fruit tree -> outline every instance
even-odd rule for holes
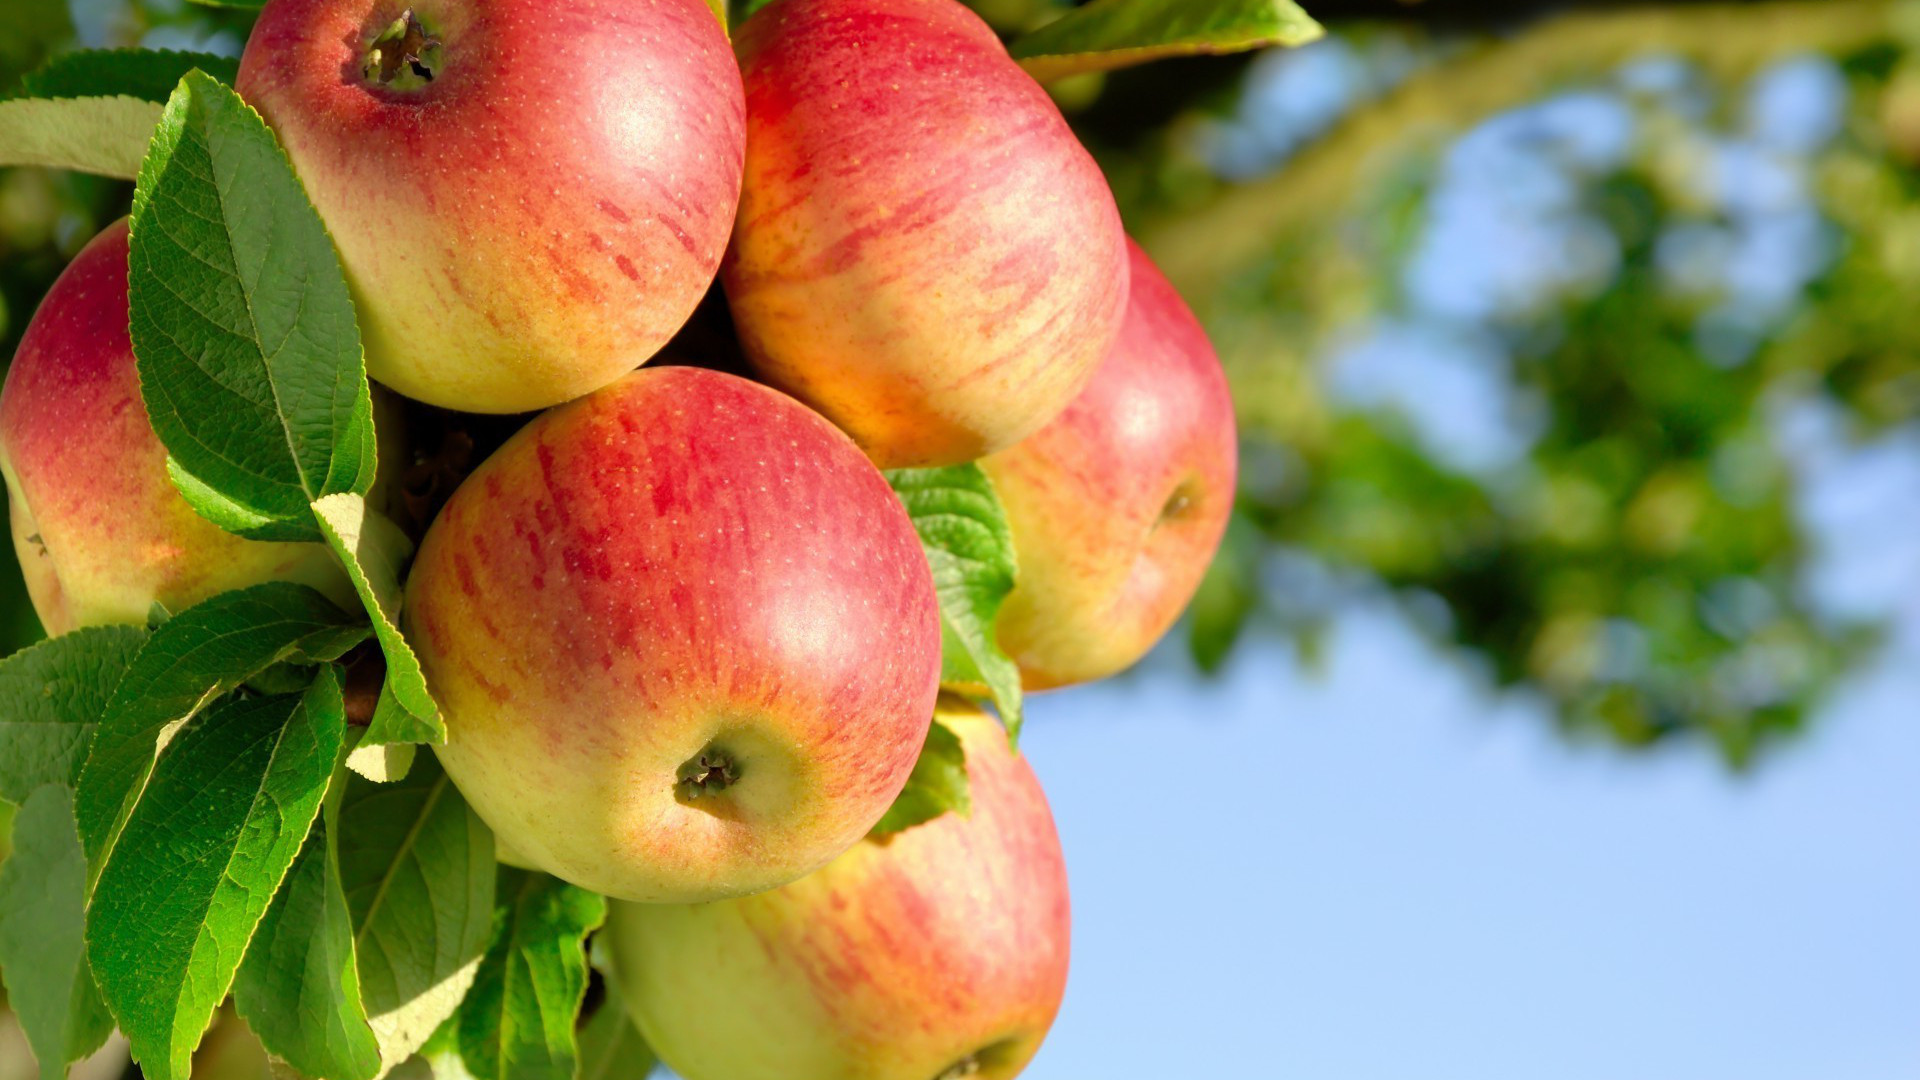
[[[48,640],[0,662],[0,800],[17,808],[0,883],[0,973],[45,1077],[58,1077],[118,1032],[146,1077],[180,1080],[242,1030],[289,1076],[369,1080],[395,1073],[502,1080],[645,1075],[658,1056],[687,1080],[940,1080],[1017,1075],[1044,1040],[1067,982],[1070,919],[1065,861],[1044,794],[1017,749],[1023,694],[1105,678],[1131,666],[1166,633],[1199,587],[1233,510],[1237,455],[1233,404],[1210,342],[1172,284],[1124,232],[1108,182],[1063,117],[1052,85],[1167,56],[1301,44],[1319,31],[1289,0],[1096,0],[1010,41],[956,0],[316,0],[271,0],[232,18],[248,32],[241,58],[136,49],[61,54],[0,102],[0,161],[136,180],[131,211],[79,250],[27,324],[0,397],[0,448],[15,550]]]

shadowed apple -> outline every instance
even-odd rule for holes
[[[737,207],[744,142],[739,75],[722,29],[704,0],[272,0],[262,12],[243,56],[237,87],[272,125],[336,242],[359,312],[370,375],[409,397],[468,412],[508,413],[541,408],[588,393],[648,360],[686,320],[714,278]]]
[[[1124,236],[1106,181],[1043,89],[1013,62],[987,25],[954,0],[777,0],[741,25],[736,44],[746,82],[748,154],[742,205],[722,275],[744,348],[763,377],[812,405],[849,432],[882,468],[955,464],[1010,445],[1049,421],[1081,387],[1115,338],[1127,293]]]
[[[943,698],[939,717],[965,745],[973,809],[968,819],[950,813],[885,838],[861,842],[821,871],[771,893],[705,905],[612,905],[608,932],[616,978],[639,1028],[662,1059],[687,1080],[935,1080],[966,1077],[1000,1080],[1018,1074],[1040,1046],[1058,1010],[1067,976],[1070,916],[1063,857],[1047,802],[1027,762],[1012,753],[998,724],[973,706]]]
[[[1006,508],[1021,573],[998,618],[997,639],[1020,666],[1028,688],[1042,689],[1105,678],[1133,664],[1163,636],[1195,593],[1224,532],[1234,500],[1237,454],[1234,408],[1224,374],[1204,331],[1182,299],[1137,245],[1131,245],[1132,283],[1127,318],[1114,349],[1073,404],[1038,434],[981,462]]]
[[[520,860],[586,888],[631,900],[691,902],[783,885],[827,862],[865,834],[900,792],[922,746],[937,690],[941,633],[930,571],[912,524],[883,477],[840,431],[790,398],[737,377],[691,368],[648,368],[533,421],[462,483],[429,531],[410,576],[406,620],[449,729],[441,759],[462,792]]]
[[[314,585],[343,605],[359,604],[341,568],[324,545],[250,541],[228,533],[198,515],[173,486],[166,467],[166,451],[148,422],[129,334],[128,231],[124,218],[101,232],[75,258],[50,290],[26,330],[0,393],[0,473],[4,473],[15,549],[37,614],[53,636],[87,625],[145,622],[155,601],[175,612],[224,591],[277,579]]]

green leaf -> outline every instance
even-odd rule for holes
[[[54,783],[71,786],[77,783],[96,727],[113,692],[149,635],[144,629],[132,627],[98,627],[84,629],[31,646],[0,661],[0,799],[19,804],[43,784]]]
[[[966,691],[984,686],[993,699],[1011,739],[1016,739],[1023,715],[1021,678],[1017,665],[1000,649],[994,627],[1001,606],[1014,585],[1016,573],[1014,545],[1004,511],[988,477],[975,463],[944,468],[895,470],[885,474],[909,512],[929,560],[939,601],[943,633],[942,684]]]
[[[315,502],[312,509],[331,547],[342,561],[372,620],[387,663],[387,678],[374,716],[360,743],[364,748],[389,743],[445,743],[445,731],[418,660],[398,628],[402,599],[402,571],[413,546],[396,524],[370,508],[364,497],[341,493]]]
[[[267,1049],[302,1075],[337,1080],[371,1080],[382,1071],[381,1051],[364,1009],[356,959],[353,928],[340,877],[336,846],[337,824],[330,826],[331,811],[319,815],[284,882],[258,927],[233,985],[235,1008]]]
[[[930,726],[926,742],[902,792],[869,835],[879,838],[931,820],[950,810],[966,818],[972,811],[964,747],[956,734],[936,718]]]
[[[385,785],[349,777],[339,816],[340,876],[351,914],[365,1006],[387,1065],[397,1064],[421,1047],[438,1026],[453,1014],[471,984],[493,931],[496,867],[492,834],[455,788],[430,753],[422,753],[403,779]]]
[[[156,1080],[187,1080],[192,1052],[231,985],[249,942],[314,822],[345,742],[345,717],[338,669],[329,665],[306,695],[231,699],[212,708],[181,732],[167,749],[99,877],[88,911],[87,952],[97,983],[145,1075]]]
[[[191,0],[189,1],[201,6],[235,10],[258,10],[264,6],[265,0]]]
[[[317,673],[315,664],[283,663],[273,664],[245,681],[244,686],[251,691],[267,695],[295,693],[303,692],[313,681]]]
[[[579,1050],[578,1080],[641,1080],[649,1075],[657,1063],[657,1058],[633,1022],[617,987],[610,979],[604,983],[605,994],[597,1010],[580,1029],[578,1036]]]
[[[273,665],[284,662],[319,663],[335,660],[367,637],[369,630],[309,587],[279,581],[219,595],[183,611],[153,632],[108,702],[79,778],[76,811],[90,866],[97,877],[123,823],[147,783],[159,745],[167,731],[215,699]]]
[[[38,70],[25,76],[16,97],[71,98],[110,96],[126,96],[164,106],[182,77],[195,68],[230,84],[237,77],[238,60],[207,53],[145,49],[76,50],[55,57]]]
[[[0,100],[0,166],[33,166],[64,169],[130,180],[138,174],[151,137],[162,114],[162,107],[127,95],[52,99],[28,98]]]
[[[438,1057],[456,1057],[460,1068],[477,1080],[574,1080],[576,1065],[576,1022],[588,981],[584,937],[605,919],[605,898],[541,873],[501,868],[495,937],[443,1044],[435,1048]],[[441,1065],[435,1072],[456,1071]]]
[[[182,76],[196,67],[230,81],[237,71],[237,61],[208,54],[155,50],[79,50],[55,58],[44,67],[26,76],[17,90],[0,99],[0,165],[33,165],[70,169],[126,179],[136,178],[167,99]]]
[[[332,243],[277,143],[259,116],[227,87],[202,72],[183,77],[167,105],[138,178],[130,224],[130,325],[145,406],[170,457],[169,469],[179,490],[198,511],[224,528],[259,540],[322,540],[310,504],[328,494],[369,491],[377,464],[372,409],[353,308]]]
[[[406,778],[416,757],[417,745],[410,743],[386,743],[358,746],[349,754],[347,765],[352,771],[368,780],[378,783],[391,783]],[[383,689],[382,701],[387,700]]]
[[[373,715],[362,740],[361,749],[370,754],[375,748],[425,743],[432,744],[444,744],[444,735],[436,714],[432,727],[401,706],[395,689],[396,683],[390,667],[387,680],[384,684]]]
[[[9,998],[46,1080],[65,1076],[67,1063],[86,1057],[103,1044],[114,1023],[98,994],[86,962],[84,939],[86,866],[74,820],[71,790],[59,782],[39,787],[22,805],[14,825],[14,853],[0,869],[0,972],[4,972]]]
[[[1112,70],[1174,56],[1230,53],[1276,45],[1299,46],[1323,36],[1325,30],[1292,0],[1094,0],[1013,42],[1008,50],[1037,81],[1048,82],[1079,74]]]

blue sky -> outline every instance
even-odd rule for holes
[[[1075,904],[1074,968],[1062,1017],[1028,1075],[1035,1080],[1135,1077],[1470,1078],[1482,1080],[1906,1080],[1920,1075],[1920,874],[1913,833],[1920,813],[1920,651],[1910,637],[1847,689],[1808,740],[1747,779],[1731,779],[1709,755],[1685,751],[1631,760],[1604,748],[1568,748],[1524,702],[1496,700],[1383,609],[1342,621],[1321,674],[1306,674],[1275,644],[1242,652],[1223,681],[1201,684],[1169,662],[1142,676],[1034,701],[1026,749],[1048,788],[1069,857]]]

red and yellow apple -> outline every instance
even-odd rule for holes
[[[316,586],[343,604],[358,604],[344,573],[330,552],[320,544],[257,542],[229,534],[197,514],[173,486],[166,467],[166,451],[150,425],[141,396],[129,331],[128,226],[123,219],[93,238],[56,281],[28,326],[0,392],[0,473],[4,474],[14,546],[36,611],[50,635],[89,625],[145,622],[155,602],[175,611],[222,592],[273,580],[293,580]]]
[[[911,521],[881,474],[828,422],[783,394],[736,377],[691,367],[645,368],[590,396],[539,416],[478,468],[453,495],[426,536],[410,576],[405,619],[449,730],[440,757],[455,783],[518,859],[583,887],[630,900],[692,902],[773,888],[823,865],[867,833],[903,787],[925,737],[937,692],[941,632],[930,570]]]
[[[969,818],[948,814],[886,837],[864,840],[825,868],[780,890],[702,906],[612,904],[608,932],[616,981],[639,1028],[664,1062],[689,1080],[936,1080],[953,1076],[999,1080],[1019,1074],[1045,1037],[1060,1004],[1067,975],[1070,919],[1066,877],[1059,841],[1045,797],[1026,761],[1012,753],[998,724],[974,707],[944,698],[937,718],[961,737],[973,798]]]
[[[1115,338],[1128,292],[1124,234],[1106,181],[1043,89],[1018,67],[986,24],[955,0],[775,0],[740,26],[736,43],[746,87],[747,164],[740,211],[722,277],[745,350],[763,378],[807,402],[844,428],[882,468],[958,464],[1013,444],[1051,420],[1084,384]]]
[[[262,11],[242,59],[237,88],[271,123],[335,241],[358,308],[370,375],[408,397],[468,412],[507,413],[541,408],[591,392],[648,360],[686,320],[715,277],[737,206],[744,141],[740,78],[722,29],[704,0],[272,0]]]
[[[1237,451],[1233,404],[1218,358],[1192,312],[1143,251],[1132,244],[1131,296],[1120,338],[1085,390],[1041,432],[981,462],[1002,500],[1012,532],[1020,575],[998,618],[997,640],[1019,665],[1028,688],[1043,689],[1105,678],[1133,664],[1165,634],[1196,591],[1224,532],[1234,502]]]

